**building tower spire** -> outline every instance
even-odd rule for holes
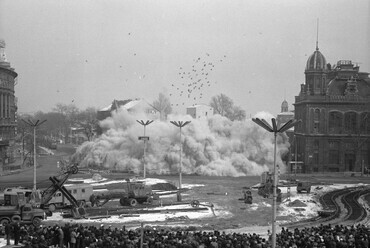
[[[316,46],[316,50],[319,50],[318,46],[318,42],[319,30],[319,18],[317,18],[317,35]]]

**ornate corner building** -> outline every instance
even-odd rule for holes
[[[334,65],[327,64],[325,58],[316,45],[316,50],[308,59],[305,70],[305,83],[301,85],[301,89],[299,95],[295,97],[295,119],[303,120],[295,128],[294,134],[297,141],[297,160],[302,163],[301,172],[309,173],[316,172],[361,172],[370,166],[370,82],[369,73],[359,71],[359,66],[349,60],[340,60]]]
[[[13,158],[13,152],[11,148],[14,146],[14,143],[16,131],[16,115],[17,107],[16,102],[15,91],[14,87],[16,82],[16,79],[18,75],[10,65],[10,64],[7,60],[5,52],[5,42],[2,40],[0,40],[0,171],[3,166],[11,162]]]

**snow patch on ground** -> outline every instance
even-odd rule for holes
[[[278,205],[278,217],[294,217],[298,220],[314,217],[318,215],[318,211],[322,210],[322,207],[319,201],[313,198],[316,195],[321,195],[327,192],[335,190],[340,189],[351,187],[355,187],[366,186],[366,184],[361,183],[357,184],[339,184],[316,186],[311,186],[311,194],[303,193],[297,194],[296,187],[290,187],[290,202],[286,199]],[[288,195],[288,187],[279,187],[284,195]],[[305,204],[305,207],[298,203],[295,208],[294,203],[300,202]],[[287,221],[279,221],[281,222],[285,222]]]
[[[164,222],[167,220],[175,218],[192,219],[198,219],[210,217],[215,216],[211,208],[207,208],[207,210],[197,210],[188,204],[183,205],[177,205],[162,207],[156,207],[151,210],[161,210],[161,213],[140,214],[135,216],[131,216],[125,217],[117,215],[118,216],[107,216],[107,218],[103,217],[97,219],[88,217],[84,219],[68,219],[68,223],[98,223],[102,222],[107,223],[129,223],[134,222],[138,223],[143,222]],[[53,216],[48,217],[47,221],[67,221],[61,215],[61,213],[53,213]],[[176,209],[194,209],[194,211],[186,212],[180,212],[168,211],[170,210],[174,210]],[[215,214],[222,216],[230,214],[222,210],[220,211],[215,211]]]

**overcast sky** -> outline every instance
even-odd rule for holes
[[[258,0],[118,0],[54,0],[0,0],[0,39],[5,40],[7,58],[18,74],[18,83],[15,88],[18,99],[19,112],[50,111],[56,103],[73,104],[82,109],[90,106],[100,108],[106,107],[115,99],[144,98],[151,103],[162,92],[167,93],[177,112],[184,113],[186,106],[197,103],[209,103],[212,96],[223,93],[233,99],[235,104],[243,108],[249,116],[261,111],[267,111],[275,115],[280,111],[281,102],[286,99],[291,107],[304,79],[304,70],[307,59],[315,50],[317,22],[319,18],[319,49],[332,65],[342,58],[360,63],[360,70],[370,72],[370,6],[368,0],[283,0],[262,1]]]

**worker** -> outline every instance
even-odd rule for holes
[[[14,242],[14,245],[18,245],[20,237],[20,225],[18,221],[15,221],[13,225]]]
[[[8,221],[5,225],[5,232],[7,243],[7,245],[10,245],[10,236],[12,232],[12,227],[10,223]]]

